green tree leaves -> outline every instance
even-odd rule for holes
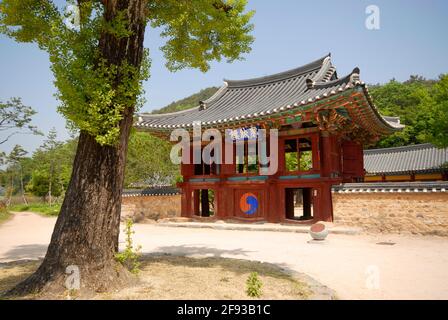
[[[9,140],[11,136],[21,133],[25,133],[39,135],[43,134],[37,130],[37,127],[31,124],[32,118],[36,113],[31,107],[23,105],[20,98],[12,98],[4,103],[0,101],[0,133],[3,135],[7,135],[0,139],[0,144],[4,143]]]
[[[75,140],[70,140],[64,143],[57,140],[57,134],[54,128],[49,133],[43,144],[34,153],[32,159],[32,171],[31,178],[26,188],[26,190],[38,196],[47,198],[50,203],[53,201],[52,197],[58,197],[63,194],[69,182],[77,141]]]
[[[448,109],[444,108],[447,98],[447,90],[446,83],[447,75],[441,77],[439,81],[427,80],[418,76],[411,76],[409,80],[402,83],[392,80],[388,84],[372,86],[370,89],[375,104],[379,109],[382,114],[390,116],[399,116],[402,124],[407,125],[404,129],[380,140],[374,147],[381,148],[423,143],[428,142],[432,142],[440,146],[444,146],[443,141],[446,141],[448,133],[447,126],[447,113]]]
[[[432,89],[432,99],[427,102],[425,110],[427,114],[431,115],[427,132],[427,139],[434,143],[436,145],[440,147],[448,147],[448,74],[446,74],[441,76],[439,81],[436,83]]]
[[[143,132],[133,132],[130,137],[125,174],[125,186],[131,187],[135,187],[153,185],[164,185],[173,184],[176,177],[179,171],[179,167],[171,163],[169,156],[171,146],[169,142],[160,139]]]
[[[56,6],[54,2],[49,0],[3,0],[0,4],[0,32],[20,42],[34,42],[49,54],[60,103],[58,111],[64,115],[71,125],[89,133],[102,145],[112,145],[116,144],[120,129],[119,125],[127,108],[133,113],[142,102],[138,100],[142,92],[142,82],[148,79],[150,63],[149,55],[146,51],[142,66],[132,66],[125,61],[106,61],[99,50],[101,34],[120,39],[133,37],[130,26],[131,22],[127,10],[118,11],[112,19],[104,14],[105,2],[96,0],[66,1],[70,5],[78,5],[79,13],[79,27],[71,28],[67,22],[68,17],[63,8]],[[153,27],[162,29],[161,36],[167,38],[166,44],[161,48],[167,60],[167,67],[173,71],[188,67],[208,71],[209,61],[219,60],[224,56],[229,62],[240,58],[241,54],[249,52],[253,39],[250,33],[254,27],[249,22],[254,12],[244,12],[247,0],[201,0],[189,1],[167,0],[155,0],[147,2],[141,13]]]
[[[36,169],[33,173],[30,181],[27,185],[26,190],[37,196],[45,198],[48,196],[50,188],[50,180],[52,185],[52,196],[59,197],[62,193],[62,188],[58,178],[56,175],[50,176],[48,171],[44,169]]]
[[[24,196],[23,170],[23,163],[26,158],[27,153],[20,144],[15,146],[7,157],[3,152],[2,155],[2,164],[6,164],[7,166],[6,170],[3,173],[1,179],[6,187],[7,184],[8,198],[7,202],[9,206],[11,198],[17,187],[19,187],[21,191],[25,204],[26,200]],[[18,179],[18,184],[15,183]]]
[[[185,68],[197,68],[204,72],[210,68],[209,61],[215,60],[219,62],[223,56],[230,62],[239,59],[243,53],[248,53],[254,40],[251,32],[254,26],[249,22],[255,11],[244,12],[247,1],[243,0],[216,1],[204,0],[187,1],[169,0],[155,0],[148,3],[149,20],[153,28],[162,28],[161,36],[167,39],[166,43],[161,49],[167,61],[166,65],[169,70],[175,71]]]
[[[6,166],[5,170],[0,170],[0,185],[8,188],[8,194],[19,193],[22,179],[26,191],[49,200],[50,187],[53,198],[64,194],[70,180],[78,139],[71,139],[64,142],[58,141],[54,128],[49,133],[42,146],[35,151],[31,157],[26,157],[27,153],[21,146],[16,146],[9,155],[3,153],[0,158]],[[125,187],[146,187],[152,185],[167,185],[174,184],[179,174],[179,167],[171,163],[169,156],[171,146],[168,142],[143,132],[134,132],[130,138],[126,165],[125,182]]]
[[[8,157],[8,162],[13,165],[18,164],[24,159],[28,152],[27,151],[23,149],[23,147],[19,145],[15,145]]]
[[[56,27],[61,27],[62,22],[60,13],[55,5],[51,1],[45,0],[23,0],[19,1],[9,0],[3,0],[0,4],[0,31],[18,42],[34,42],[38,44],[41,49],[45,49],[52,40],[53,29]]]

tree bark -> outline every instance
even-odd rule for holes
[[[121,200],[128,140],[133,121],[134,105],[130,105],[123,113],[123,118],[120,122],[119,142],[113,146],[103,146],[97,143],[94,137],[83,131],[80,132],[79,140],[71,178],[52,236],[48,250],[42,264],[36,272],[9,292],[10,295],[25,294],[38,291],[61,293],[65,291],[66,268],[73,265],[79,267],[81,290],[106,291],[120,286],[129,280],[129,275],[115,260],[115,254],[118,250],[118,242],[120,223]],[[125,61],[134,66],[140,68],[143,55],[143,42],[146,23],[145,11],[146,0],[112,0],[103,2],[105,9],[104,18],[110,22],[120,10],[127,10],[129,21],[129,27],[132,32],[132,36],[118,39],[110,33],[103,33],[100,38],[99,49],[102,55],[110,64],[119,65]],[[120,80],[118,75],[114,85],[118,84]]]
[[[11,204],[12,196],[14,188],[13,178],[14,178],[13,174],[11,172],[10,186],[10,190],[8,199],[7,204],[8,207]]]
[[[49,198],[49,202],[50,208],[52,205],[52,186],[53,170],[53,166],[52,162],[50,162],[50,166],[49,183],[49,193],[48,191]]]
[[[23,200],[25,205],[28,205],[27,199],[26,199],[24,190],[23,177],[23,169],[21,164],[20,167],[20,176],[21,190],[22,200]]]

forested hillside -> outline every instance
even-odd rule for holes
[[[440,76],[438,80],[427,80],[419,76],[411,76],[409,80],[402,82],[392,80],[386,84],[369,86],[369,90],[373,97],[375,104],[383,115],[394,116],[399,116],[402,124],[406,125],[405,129],[399,132],[384,138],[377,143],[376,147],[388,147],[399,146],[429,142],[433,143],[439,146],[448,146],[448,74]]]
[[[208,87],[194,94],[180,100],[173,102],[166,106],[160,109],[152,111],[157,114],[168,113],[189,109],[195,107],[199,105],[199,101],[203,101],[211,97],[219,88],[217,87]]]

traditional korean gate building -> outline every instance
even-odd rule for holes
[[[355,68],[349,75],[339,78],[329,55],[316,61],[292,70],[268,76],[246,80],[225,80],[223,86],[210,98],[195,108],[169,114],[141,114],[136,124],[136,128],[169,140],[172,130],[182,128],[192,131],[194,122],[200,121],[203,130],[210,128],[219,129],[225,136],[225,130],[258,129],[278,129],[278,155],[278,166],[277,173],[270,175],[264,174],[259,165],[249,163],[250,154],[245,140],[234,142],[246,144],[244,158],[229,164],[181,164],[183,182],[178,184],[182,191],[181,211],[182,217],[211,217],[207,219],[236,219],[244,221],[255,221],[309,223],[315,221],[333,221],[333,214],[331,186],[346,182],[358,182],[364,179],[363,147],[378,140],[382,136],[390,134],[402,128],[398,118],[381,116],[375,106],[366,86],[359,78],[359,69]]]

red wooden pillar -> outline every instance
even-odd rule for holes
[[[293,189],[289,188],[290,189],[285,189],[285,218],[290,219],[294,219],[294,194]]]
[[[283,174],[285,174],[286,171],[285,166],[285,138],[279,138],[278,141],[278,169],[276,175],[277,176]]]
[[[320,152],[321,166],[321,177],[329,177],[332,170],[332,166],[331,149],[332,149],[330,136],[328,132],[323,131],[321,134]]]
[[[215,207],[216,211],[215,214],[218,219],[222,219],[226,218],[226,199],[225,192],[226,188],[221,187],[220,185],[219,187],[215,189]]]
[[[339,171],[338,153],[333,154],[333,150],[338,142],[336,137],[332,137],[328,132],[323,131],[321,134],[320,146],[321,170],[321,177],[331,177],[333,173]],[[320,189],[314,189],[312,196],[317,207],[314,213],[315,220],[333,222],[333,212],[331,188],[331,183],[329,182],[321,185]]]
[[[190,163],[186,158],[186,155],[182,152],[183,162],[180,167],[184,182],[177,186],[182,188],[181,205],[181,217],[190,217],[193,215],[192,208],[192,190],[188,182],[189,178],[194,172],[194,165]]]
[[[316,199],[318,204],[318,212],[315,211],[314,217],[316,221],[322,221],[333,222],[333,210],[332,201],[331,184],[327,183],[323,184],[321,188],[313,190],[313,193],[317,192],[318,199]]]
[[[266,213],[265,217],[267,221],[272,223],[276,223],[280,222],[285,219],[286,214],[285,205],[285,197],[284,190],[278,184],[278,177],[286,173],[285,166],[285,137],[278,137],[278,151],[277,155],[270,153],[274,151],[269,148],[269,157],[273,158],[273,157],[277,156],[278,167],[277,168],[277,172],[269,177],[267,181],[266,191],[266,195],[268,198],[266,209]]]
[[[284,199],[281,199],[281,195],[283,194],[277,184],[269,183],[267,188],[268,204],[266,218],[268,222],[274,223],[279,222],[285,218],[285,210]]]
[[[181,216],[184,217],[191,217],[191,190],[187,187],[183,186],[182,188],[181,195]]]
[[[218,190],[218,194],[219,194],[217,203],[218,209],[217,215],[218,219],[224,219],[229,218],[235,215],[234,210],[234,193],[233,189],[226,184],[226,181],[228,177],[234,174],[236,169],[234,161],[235,159],[235,154],[234,145],[233,141],[229,141],[227,146],[225,139],[223,139],[222,152],[222,163],[220,166],[220,177],[222,185],[219,186]],[[226,159],[227,155],[230,159]],[[230,148],[227,151],[226,147]],[[226,160],[230,160],[227,163]]]
[[[226,218],[230,218],[238,215],[235,211],[235,203],[234,205],[235,198],[234,200],[235,194],[235,190],[229,186],[225,186],[224,188],[223,186],[223,197],[222,199],[223,203],[222,207],[224,211],[221,217]]]

